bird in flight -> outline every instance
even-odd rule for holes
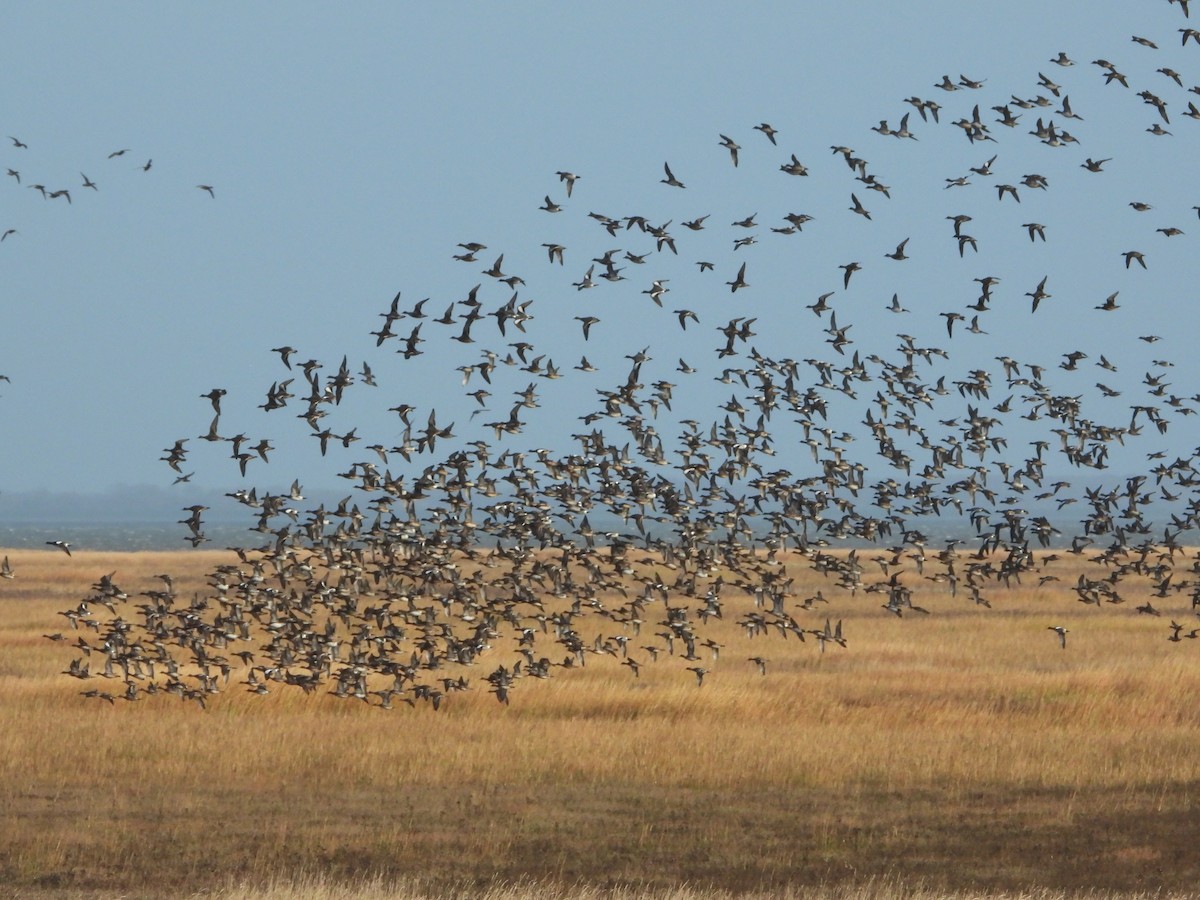
[[[1045,286],[1049,276],[1044,276],[1034,290],[1025,294],[1032,298],[1032,305],[1031,312],[1036,312],[1041,301],[1050,297],[1051,295],[1045,291]]]
[[[861,264],[856,261],[838,267],[844,270],[844,289],[848,289],[849,282],[854,272],[860,271],[862,267]]]
[[[769,124],[765,122],[753,127],[757,130],[763,133],[770,141],[773,145],[777,143],[774,136],[779,132]]]
[[[731,292],[735,292],[738,290],[749,286],[745,279],[746,263],[742,263],[735,280],[725,283],[731,287]]]
[[[583,336],[585,341],[589,339],[591,326],[599,322],[600,318],[593,316],[576,316],[575,319],[581,322]]]
[[[718,136],[721,137],[720,145],[726,148],[730,153],[734,166],[738,166],[738,151],[741,149],[739,145],[726,135],[722,134]]]
[[[674,176],[670,168],[668,163],[664,163],[664,169],[666,176],[664,179],[660,179],[660,182],[674,187],[685,188],[685,185]]]
[[[565,189],[567,197],[571,197],[574,185],[580,176],[566,171],[559,171],[555,173],[565,185]]]

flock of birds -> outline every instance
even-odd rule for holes
[[[79,172],[79,183],[62,186],[43,183],[43,176],[28,169],[23,160],[14,155],[5,167],[5,175],[15,186],[38,191],[43,200],[62,201],[73,205],[72,190],[77,198],[86,191],[100,192],[99,184],[83,172]],[[128,154],[133,151],[129,148],[121,148],[107,154],[105,164],[109,166],[125,163]],[[9,135],[10,149],[17,154],[23,154],[30,150],[29,144],[19,137]],[[0,230],[0,243],[22,233],[15,225],[4,223]],[[153,158],[147,158],[145,162],[134,165],[137,171],[148,173],[153,169]],[[215,188],[208,184],[199,184],[194,187],[215,199]],[[36,160],[36,153],[31,158]]]
[[[582,349],[601,337],[616,294],[644,303],[634,317],[652,335],[668,328],[695,340],[714,329],[699,311],[670,303],[674,266],[694,266],[743,312],[716,326],[717,382],[733,392],[707,420],[678,414],[689,402],[681,385],[704,370],[680,358],[669,374],[654,368],[653,346],[632,349],[562,450],[515,446],[555,379],[604,376],[585,355],[572,367],[554,361],[562,340],[541,343],[536,305],[501,249],[465,240],[452,252],[455,264],[482,276],[455,300],[407,302],[400,291],[378,315],[372,352],[395,362],[327,365],[286,344],[273,348],[279,371],[258,407],[269,420],[290,418],[322,456],[347,459],[348,496],[334,507],[302,508],[302,486],[278,493],[243,487],[227,495],[250,512],[256,538],[208,576],[206,590],[183,597],[167,573],[154,588],[130,596],[107,575],[65,616],[77,636],[49,635],[76,651],[67,675],[121,681],[124,690],[83,692],[108,703],[166,692],[201,704],[236,678],[246,691],[264,695],[288,685],[389,708],[398,703],[439,707],[451,694],[483,685],[503,704],[526,678],[543,679],[608,654],[638,678],[646,665],[674,665],[703,682],[722,662],[710,622],[733,619],[749,638],[804,641],[819,652],[848,645],[824,591],[800,598],[792,566],[811,566],[838,596],[869,595],[900,619],[929,614],[922,592],[943,602],[990,606],[1000,591],[1017,583],[1053,584],[1057,559],[1089,560],[1096,572],[1061,587],[1096,609],[1120,606],[1128,579],[1153,591],[1135,613],[1156,616],[1180,597],[1200,609],[1200,557],[1182,539],[1200,524],[1198,459],[1151,448],[1146,472],[1104,481],[1112,448],[1159,436],[1196,411],[1200,397],[1174,393],[1167,359],[1156,360],[1142,381],[1146,394],[1112,416],[1113,387],[1080,392],[1074,376],[1087,359],[1108,374],[1117,370],[1122,348],[1114,346],[1096,360],[1075,349],[1048,363],[998,355],[992,368],[967,349],[961,374],[950,350],[902,333],[891,351],[862,352],[851,333],[854,315],[940,318],[952,346],[984,331],[1002,277],[975,277],[978,294],[958,308],[908,310],[898,296],[869,312],[840,299],[863,268],[907,261],[909,237],[828,271],[833,287],[808,305],[827,351],[803,360],[765,353],[755,341],[772,309],[754,302],[755,243],[819,228],[822,217],[787,210],[764,232],[756,213],[729,224],[734,262],[688,258],[690,235],[720,226],[702,211],[676,224],[647,215],[591,213],[598,247],[582,252],[551,240],[542,244],[553,273],[575,264],[579,299],[608,295],[575,317]],[[945,198],[985,191],[995,199],[946,216],[949,253],[968,260],[980,250],[971,222],[1019,210],[1023,195],[1051,190],[1048,175],[1005,170],[1003,156],[1018,141],[1036,141],[1062,155],[1075,177],[1104,179],[1109,158],[1082,157],[1079,122],[1105,111],[1073,109],[1066,82],[1090,76],[1146,105],[1148,140],[1173,137],[1179,118],[1200,118],[1182,74],[1164,63],[1153,84],[1138,84],[1110,60],[1077,61],[1060,51],[1026,90],[999,92],[984,79],[944,76],[892,124],[884,118],[871,131],[897,141],[964,140],[980,151],[977,166],[945,176]],[[344,396],[385,387],[377,373],[426,354],[451,359],[451,340],[471,354],[455,368],[473,408],[468,422],[403,401],[387,410],[401,437],[377,442],[338,422]],[[200,395],[212,409],[207,430],[164,447],[162,460],[186,483],[197,444],[230,459],[242,477],[268,464],[277,439],[230,432],[222,423],[225,388]],[[830,152],[848,185],[845,215],[867,222],[894,190],[854,148],[837,145]],[[786,133],[763,121],[741,137],[719,132],[713,144],[737,168],[750,162],[741,140],[781,154],[780,177],[806,178],[818,170],[785,147]],[[588,181],[564,169],[539,210],[568,214]],[[1035,248],[1058,237],[1046,224],[1018,215],[1012,222]],[[184,508],[187,543],[206,544],[204,504]],[[934,540],[930,523],[959,521],[971,537]],[[1065,535],[1050,508],[1079,510],[1080,534]],[[1027,293],[1031,316],[1052,297],[1047,275]],[[1148,254],[1135,247],[1110,262],[1119,270],[1147,266]],[[1067,466],[1096,476],[1080,490],[1050,474]],[[657,191],[689,191],[667,161]],[[1008,442],[1024,428],[1037,435],[1022,452]],[[1160,53],[1158,41],[1134,35],[1138,53]],[[1120,308],[1118,290],[1095,304],[1102,314]],[[1172,619],[1169,641],[1200,635]],[[1143,231],[1184,240],[1180,223]],[[1180,43],[1200,48],[1200,32],[1183,26]],[[766,655],[737,661],[767,675]],[[1127,202],[1137,216],[1155,207],[1136,196]],[[516,663],[488,662],[502,646]],[[1065,651],[1068,628],[1049,625]],[[1130,340],[1153,346],[1160,336],[1134,334]]]

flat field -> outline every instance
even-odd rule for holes
[[[63,675],[81,635],[63,615],[109,572],[130,595],[162,586],[155,574],[171,572],[180,595],[204,589],[204,575],[233,554],[6,551],[17,576],[0,584],[0,892],[15,896],[483,896],[723,896],[756,892],[795,896],[935,896],[1030,891],[1036,896],[1189,893],[1200,879],[1200,640],[1169,641],[1169,621],[1199,626],[1185,594],[1153,601],[1161,616],[1137,614],[1152,588],[1129,578],[1121,606],[1082,605],[1070,590],[1083,562],[1070,556],[1047,567],[1060,581],[992,589],[990,610],[933,584],[920,596],[931,614],[891,615],[875,594],[842,592],[798,558],[787,560],[799,597],[821,590],[830,603],[792,612],[806,629],[842,620],[847,647],[748,633],[736,623],[754,598],[730,596],[723,619],[705,627],[722,648],[697,663],[633,649],[652,640],[654,613],[628,647],[641,664],[638,677],[618,654],[590,654],[585,666],[517,682],[507,707],[486,689],[486,671],[519,658],[515,640],[502,639],[476,667],[470,690],[448,694],[440,708],[350,700],[281,685],[263,697],[248,690],[240,667],[205,707],[165,694],[124,701],[121,682]],[[80,696],[96,686],[117,695],[113,702]],[[1053,625],[1070,629],[1062,649]],[[708,669],[700,686],[689,665]]]

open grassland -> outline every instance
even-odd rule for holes
[[[130,594],[154,587],[157,572],[171,572],[181,595],[203,589],[204,574],[232,557],[218,552],[118,554],[7,551],[18,577],[0,584],[0,880],[14,895],[185,896],[202,889],[222,897],[359,896],[601,896],[715,897],[751,891],[848,896],[942,896],[944,892],[1044,890],[1036,897],[1078,892],[1190,891],[1200,872],[1200,640],[1168,641],[1168,620],[1199,626],[1185,596],[1153,600],[1162,617],[1134,613],[1151,588],[1129,579],[1121,606],[1084,606],[1068,589],[1083,563],[1071,556],[1048,567],[1061,581],[993,590],[988,610],[932,584],[921,597],[931,614],[894,617],[870,594],[840,592],[798,560],[789,560],[798,596],[821,589],[832,603],[794,613],[806,628],[843,618],[848,647],[771,636],[747,637],[733,609],[752,608],[752,598],[738,598],[710,632],[723,647],[699,688],[686,662],[663,653],[656,663],[632,648],[648,641],[654,615],[629,646],[643,664],[638,678],[616,657],[598,653],[547,680],[522,679],[505,707],[478,682],[495,663],[517,660],[515,641],[498,642],[469,691],[449,695],[440,710],[397,704],[395,710],[282,687],[263,697],[246,691],[238,671],[206,708],[165,695],[111,703],[81,698],[82,682],[62,675],[77,635],[63,616],[102,574],[113,573]],[[1048,625],[1070,628],[1065,651]],[[762,676],[751,656],[768,659]]]

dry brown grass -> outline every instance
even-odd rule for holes
[[[1074,896],[1085,896],[1093,900],[1164,900],[1192,895],[1154,892],[1117,893],[1100,891],[1075,894],[1045,889],[1026,890],[1016,893],[989,891],[967,891],[949,894],[944,890],[918,885],[907,885],[895,880],[871,878],[856,884],[781,887],[770,891],[733,892],[684,885],[670,888],[615,887],[605,888],[588,885],[555,886],[525,881],[498,884],[481,890],[478,886],[429,888],[410,880],[390,881],[380,878],[366,879],[355,883],[331,882],[319,876],[302,876],[270,882],[259,886],[238,884],[204,895],[226,900],[378,900],[385,897],[394,900],[526,900],[532,896],[543,900],[732,900],[736,897],[745,900],[946,900],[949,896],[959,900],[1010,898],[1017,900],[1062,900]]]
[[[991,591],[991,611],[939,592],[922,598],[935,614],[895,619],[871,595],[839,595],[793,560],[791,571],[834,600],[829,612],[844,619],[850,648],[818,653],[814,642],[745,637],[730,614],[708,632],[726,646],[701,689],[679,659],[645,660],[640,679],[605,655],[544,682],[521,681],[506,708],[481,688],[451,697],[440,713],[401,705],[390,711],[292,689],[257,698],[233,683],[204,710],[169,696],[112,705],[81,699],[80,682],[59,674],[71,655],[41,635],[71,629],[58,612],[74,604],[101,574],[111,572],[128,592],[154,587],[154,573],[171,571],[181,594],[198,588],[221,553],[76,554],[7,551],[18,577],[0,587],[0,883],[21,894],[185,896],[202,889],[223,897],[362,896],[600,896],[716,897],[728,892],[792,890],[791,896],[878,896],[931,897],[974,890],[1116,891],[1189,890],[1200,875],[1200,742],[1200,641],[1167,642],[1167,618],[1192,617],[1183,600],[1170,601],[1161,619],[1133,613],[1147,588],[1129,583],[1122,607],[1083,607],[1064,587]],[[825,608],[796,615],[806,627],[824,623]],[[1060,651],[1050,624],[1070,627],[1068,648]],[[758,653],[771,660],[765,678],[745,659]],[[495,661],[514,659],[511,646],[496,647]],[[1071,563],[1062,563],[1061,585],[1074,581]]]

